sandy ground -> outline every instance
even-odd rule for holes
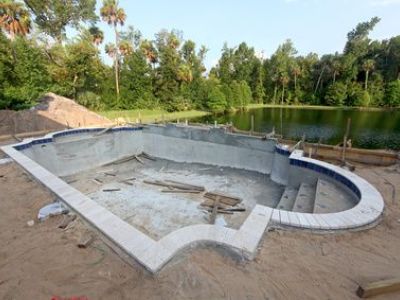
[[[86,296],[90,299],[357,299],[355,293],[358,283],[385,279],[400,275],[400,211],[399,206],[400,168],[393,167],[377,168],[358,166],[356,172],[374,184],[384,196],[387,207],[382,222],[374,228],[361,232],[348,232],[336,234],[320,235],[302,231],[292,231],[274,230],[266,234],[256,259],[252,262],[240,261],[229,256],[223,251],[214,248],[192,249],[174,259],[155,277],[148,274],[139,266],[131,266],[125,263],[98,238],[88,249],[79,249],[76,245],[80,238],[88,229],[80,220],[75,221],[67,231],[56,228],[63,216],[54,217],[42,223],[37,223],[32,227],[27,226],[27,221],[35,219],[39,208],[53,200],[53,196],[36,182],[29,178],[20,167],[12,163],[0,167],[0,299],[49,299],[54,295],[63,297]],[[400,299],[400,293],[375,298],[378,299]]]
[[[89,110],[70,99],[59,96],[53,93],[48,93],[43,98],[38,100],[38,105],[32,109],[19,111],[4,110],[0,110],[0,135],[4,135],[46,130],[62,130],[68,127],[74,128],[83,126],[95,126],[110,125],[111,121]]]

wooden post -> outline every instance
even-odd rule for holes
[[[214,122],[214,128],[217,128],[218,124],[216,120]]]
[[[250,135],[253,135],[254,131],[254,116],[252,113],[251,118],[251,128]]]
[[[210,217],[210,224],[215,224],[216,217],[218,210],[218,209],[220,202],[220,198],[221,197],[217,196],[214,202],[214,204]]]
[[[343,165],[344,163],[345,165],[345,154],[347,145],[347,141],[350,130],[351,122],[351,118],[348,118],[347,123],[346,131],[344,136],[343,139],[342,157],[341,159]]]

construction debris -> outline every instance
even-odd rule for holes
[[[210,224],[215,224],[215,221],[218,210],[218,205],[220,201],[220,197],[218,196],[217,196],[214,202],[214,208],[213,206],[212,211],[210,217]]]
[[[104,175],[115,177],[117,175],[114,173],[108,172],[104,172]]]
[[[58,226],[58,228],[63,229],[65,229],[69,224],[75,220],[77,216],[74,214],[72,215],[66,215],[66,216],[63,220]]]
[[[140,155],[149,160],[156,161],[156,158],[150,155],[145,152],[142,152]]]
[[[45,220],[50,217],[53,216],[68,213],[68,209],[63,206],[60,202],[55,202],[45,206],[40,209],[38,215],[38,219],[41,221]]]
[[[185,193],[198,194],[202,192],[198,190],[182,190],[174,189],[170,190],[172,189],[166,189],[168,190],[163,190],[160,192],[167,193]]]
[[[103,183],[100,179],[96,178],[94,178],[93,181],[97,184],[101,185]]]
[[[173,189],[188,190],[205,191],[205,189],[203,186],[199,186],[191,185],[174,181],[169,180],[163,181],[158,180],[154,181],[144,180],[143,182],[147,184],[155,185],[160,186],[166,187],[172,190]]]
[[[136,155],[134,155],[134,158],[140,163],[144,165],[145,163]]]
[[[208,192],[203,196],[205,197],[215,201],[218,198],[220,198],[220,202],[227,205],[232,206],[234,206],[243,201],[242,200],[242,199],[238,197],[229,195],[219,192]]]
[[[89,234],[87,234],[83,236],[77,246],[80,248],[87,248],[94,240],[94,239],[93,235]]]
[[[31,220],[27,222],[27,225],[30,227],[34,226],[35,223],[34,220]]]
[[[396,278],[392,279],[380,281],[370,283],[363,286],[360,285],[356,293],[361,298],[368,298],[374,296],[400,291],[400,278]]]
[[[118,188],[113,188],[109,189],[104,189],[101,191],[106,192],[111,192],[120,191],[120,189]]]

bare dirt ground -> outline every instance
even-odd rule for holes
[[[111,121],[89,110],[72,100],[52,93],[48,93],[43,98],[38,100],[38,104],[33,109],[20,111],[0,110],[0,135],[13,134],[28,132],[48,130],[61,130],[70,127],[72,128],[84,126],[105,125],[111,124]]]
[[[224,251],[213,248],[192,249],[174,259],[156,276],[151,276],[138,265],[133,267],[125,263],[98,238],[88,249],[79,249],[76,245],[80,238],[88,229],[80,220],[75,221],[68,230],[62,230],[57,228],[63,217],[53,217],[41,223],[36,222],[37,211],[44,205],[52,201],[54,197],[15,164],[0,165],[0,299],[49,299],[53,296],[68,297],[85,295],[89,299],[357,299],[355,292],[359,283],[385,279],[400,275],[400,209],[399,205],[400,167],[374,167],[357,166],[356,172],[376,186],[385,198],[386,208],[383,220],[379,225],[366,231],[321,235],[308,232],[276,230],[266,233],[256,259],[251,262],[239,261],[227,255]],[[374,299],[400,299],[400,293],[378,297]],[[33,228],[27,225],[28,220],[36,220]]]

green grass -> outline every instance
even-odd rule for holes
[[[123,118],[132,122],[136,122],[136,119],[141,120],[142,123],[149,123],[162,120],[167,121],[175,120],[179,119],[183,121],[191,118],[204,116],[209,114],[209,112],[196,110],[183,111],[179,112],[168,112],[164,110],[158,109],[153,110],[147,109],[137,109],[133,110],[127,110],[105,111],[101,111],[97,113],[111,120],[119,118]]]

